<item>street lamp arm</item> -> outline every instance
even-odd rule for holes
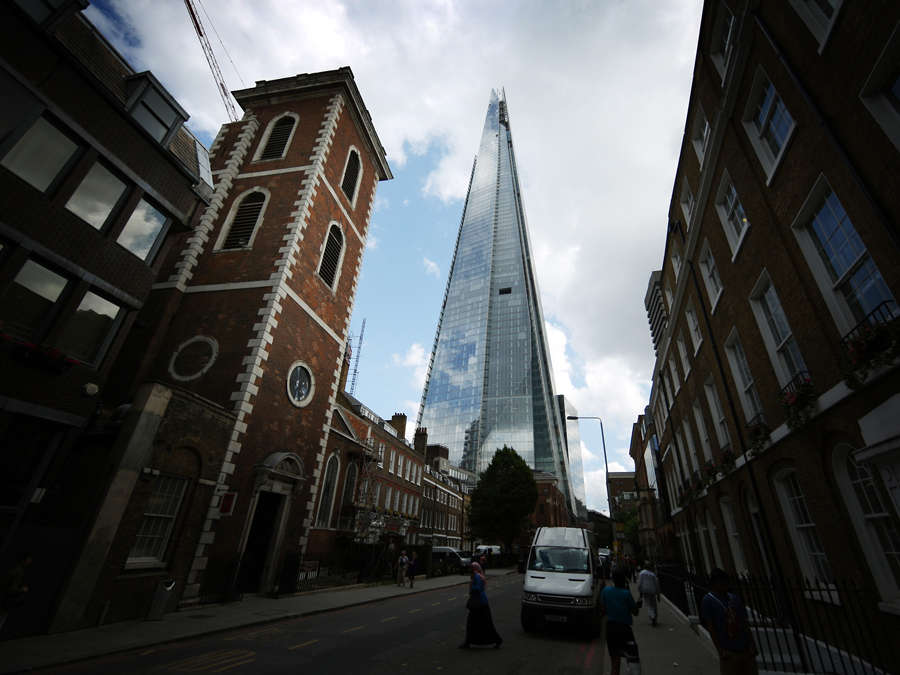
[[[607,455],[603,425],[603,421],[601,417],[593,416],[574,416],[570,415],[566,417],[568,420],[591,419],[598,420],[600,423],[602,444],[603,448],[606,482],[607,499],[610,518],[614,518],[610,493],[609,474]]]

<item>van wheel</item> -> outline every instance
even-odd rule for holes
[[[527,633],[535,632],[537,628],[537,621],[533,612],[527,610],[523,607],[521,611],[521,623],[523,630]]]

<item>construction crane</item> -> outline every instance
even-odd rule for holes
[[[352,395],[354,394],[357,380],[359,363],[364,334],[366,323],[365,317],[362,322],[361,329],[358,340],[356,352],[354,356],[354,362],[353,371],[349,393]]]
[[[234,104],[231,99],[230,94],[208,39],[201,23],[199,15],[192,0],[183,0],[188,11],[205,56],[217,85],[218,90],[226,109],[228,115],[231,122],[238,121],[239,117]]]

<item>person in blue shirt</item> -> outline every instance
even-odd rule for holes
[[[483,569],[479,563],[473,562],[471,566],[472,573],[467,606],[468,612],[465,638],[463,643],[458,646],[463,649],[467,649],[472,645],[484,645],[493,644],[495,648],[499,648],[503,641],[495,629],[492,618],[487,596],[485,591],[486,579]]]
[[[622,657],[637,659],[638,655],[637,645],[632,630],[632,617],[638,615],[639,605],[634,599],[629,588],[627,578],[622,569],[618,569],[613,572],[613,580],[614,586],[607,586],[602,590],[600,598],[601,610],[606,616],[606,640],[611,662],[611,675],[620,675],[620,661]]]
[[[701,618],[711,637],[719,654],[721,675],[757,675],[756,648],[748,623],[746,609],[738,595],[728,592],[729,578],[723,570],[716,568],[710,573],[710,591],[704,597],[701,604]]]

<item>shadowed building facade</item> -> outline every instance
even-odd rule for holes
[[[428,429],[430,441],[448,447],[450,462],[479,473],[487,467],[497,449],[506,445],[515,449],[532,468],[560,476],[564,456],[558,411],[553,398],[550,361],[520,190],[505,98],[492,91],[478,154],[473,168],[417,424]]]

